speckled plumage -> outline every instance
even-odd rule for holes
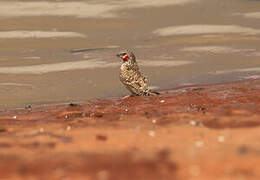
[[[136,61],[136,58],[133,52],[127,51],[126,52],[122,52],[117,55],[123,60],[123,62],[120,68],[120,80],[130,92],[134,95],[143,96],[147,96],[153,94],[159,94],[155,92],[151,92],[148,88],[147,82],[147,78],[140,72],[138,65]],[[129,58],[126,60],[124,60],[124,56],[128,56]]]

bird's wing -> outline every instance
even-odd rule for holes
[[[139,95],[140,93],[140,85],[134,81],[130,82],[131,81],[124,81],[123,84],[125,85],[128,90],[135,94]]]
[[[140,72],[138,72],[136,77],[138,77],[134,80],[136,80],[141,88],[145,90],[146,88],[147,90],[147,78]]]
[[[147,77],[142,74],[143,80],[146,84],[148,81]]]

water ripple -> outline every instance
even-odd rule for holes
[[[35,65],[21,66],[1,67],[0,68],[0,73],[7,74],[41,74],[53,72],[57,72],[73,70],[80,70],[87,69],[102,68],[113,67],[111,68],[119,67],[121,63],[114,62],[116,63],[109,63],[101,60],[95,59],[93,60],[78,61],[66,62],[59,63],[45,64]],[[185,65],[193,63],[194,62],[188,61],[175,61],[165,60],[161,60],[159,61],[140,61],[140,66],[156,67],[160,66],[167,67]]]

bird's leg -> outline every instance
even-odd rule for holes
[[[131,97],[138,96],[134,94],[132,94],[130,95],[124,96],[122,99],[122,100],[127,99]]]
[[[131,97],[131,95],[127,95],[126,97],[125,95],[122,99],[122,100],[127,99]]]

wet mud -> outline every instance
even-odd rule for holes
[[[259,179],[259,165],[260,161],[259,157],[260,149],[259,139],[260,119],[260,79],[208,85],[184,86],[172,89],[161,90],[159,96],[139,97],[132,97],[125,99],[119,97],[93,100],[89,101],[46,106],[28,106],[19,109],[1,110],[0,115],[0,178],[5,179],[111,179],[230,179]]]

